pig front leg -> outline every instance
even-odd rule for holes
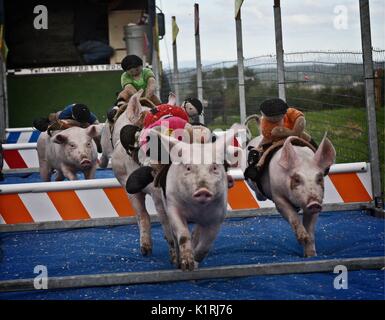
[[[178,245],[179,251],[179,256],[180,268],[184,271],[193,271],[195,266],[192,247],[191,238],[187,223],[182,217],[179,207],[178,209],[175,205],[168,205],[167,210],[169,218],[170,224],[174,233]]]
[[[196,226],[193,232],[192,239],[193,246],[194,250],[194,259],[196,262],[196,268],[198,263],[202,261],[208,253],[220,229],[221,224],[219,223],[217,224],[213,224],[208,226],[196,225]]]
[[[109,160],[109,158],[107,154],[102,153],[102,155],[100,159],[99,166],[101,168],[107,168]]]
[[[77,178],[76,171],[73,169],[63,164],[62,163],[61,170],[64,176],[70,180],[77,180]]]
[[[131,203],[136,213],[137,221],[139,229],[140,237],[140,248],[143,256],[151,255],[152,251],[151,226],[150,217],[148,212],[145,206],[145,194],[141,192],[134,194],[128,194]]]
[[[305,247],[308,242],[310,241],[310,237],[293,206],[286,200],[282,197],[272,197],[277,209],[284,218],[288,221],[292,228],[294,232],[299,243]]]
[[[312,257],[318,255],[316,254],[315,241],[315,227],[318,216],[318,214],[314,214],[304,211],[303,218],[303,224],[309,235],[309,241],[305,243],[304,248],[304,253],[305,257]]]
[[[64,177],[63,173],[59,170],[57,170],[55,181],[63,181],[65,177]]]
[[[94,166],[89,169],[84,171],[84,175],[85,179],[94,179],[95,177],[96,169],[96,165]]]
[[[42,180],[42,181],[47,182],[51,181],[51,174],[52,170],[48,164],[48,163],[45,159],[44,161],[40,161],[39,166],[40,176]]]
[[[178,266],[178,254],[176,250],[176,246],[177,242],[175,240],[167,214],[164,208],[162,200],[159,194],[159,192],[153,192],[152,196],[157,213],[164,232],[164,236],[169,246],[169,250],[170,258],[171,263],[177,266]]]
[[[40,178],[41,176],[42,181],[47,182],[51,181],[51,179],[52,169],[47,160],[47,142],[48,136],[44,133],[45,134],[41,134],[37,142],[37,150],[39,166]]]

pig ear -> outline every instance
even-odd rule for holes
[[[243,153],[242,149],[233,145],[234,138],[234,134],[232,133],[225,132],[225,134],[221,136],[214,142],[215,146],[216,154],[218,155],[219,159],[217,159],[218,162],[221,158],[221,160],[225,160],[231,165],[233,165],[237,163],[241,158]]]
[[[86,134],[92,138],[93,138],[99,135],[100,134],[98,130],[98,126],[96,125],[93,125],[89,126],[86,130]]]
[[[67,142],[68,141],[68,137],[65,135],[61,133],[56,134],[53,138],[53,142],[59,144],[63,144]]]
[[[161,132],[155,129],[150,130],[150,135],[151,139],[158,138],[163,147],[162,149],[168,151],[172,162],[181,162],[181,159],[183,155],[182,148],[182,147],[187,144],[174,138],[170,136],[162,134]],[[157,146],[157,144],[154,145]]]
[[[278,162],[280,166],[287,170],[291,170],[299,160],[298,156],[295,151],[291,143],[291,139],[289,137],[285,142],[281,152],[281,156]]]
[[[246,143],[246,141],[251,140],[252,136],[250,131],[248,127],[245,125],[237,123],[235,123],[230,127],[230,131],[233,131],[235,137],[236,136],[238,138],[238,142]]]
[[[233,140],[235,139],[234,136],[234,130],[230,133],[226,131],[225,131],[223,135],[221,135],[216,139],[215,144],[217,149],[219,148],[223,150],[224,150],[224,148],[230,145],[232,145]]]
[[[176,95],[172,92],[170,92],[168,98],[168,102],[167,104],[174,106],[176,105]]]
[[[233,136],[224,132],[224,134],[222,135],[216,135],[217,138],[213,144],[214,147],[213,150],[214,159],[216,159],[216,161],[220,162],[224,161],[225,157],[225,153],[227,153],[227,147],[232,144],[230,143],[232,142]]]
[[[314,160],[317,165],[318,166],[324,171],[325,171],[335,162],[336,156],[336,152],[334,147],[331,142],[326,136],[327,134],[325,133],[324,137],[314,156]]]
[[[132,117],[139,117],[141,110],[142,110],[140,102],[140,98],[143,93],[143,89],[141,89],[133,95],[131,97],[128,103],[127,109],[129,118]]]
[[[243,149],[239,147],[231,146],[231,145],[227,147],[225,158],[229,165],[233,167],[238,167],[241,165],[243,156]]]

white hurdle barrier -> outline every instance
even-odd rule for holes
[[[32,127],[22,127],[20,128],[8,128],[5,130],[6,134],[6,142],[7,144],[20,143],[35,143],[40,135],[41,132]]]
[[[2,144],[3,151],[3,155],[4,163],[3,169],[5,173],[10,172],[15,172],[22,171],[27,169],[31,171],[39,172],[39,165],[37,151],[37,143],[13,143],[9,144]]]

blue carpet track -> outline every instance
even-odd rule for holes
[[[153,254],[144,258],[139,251],[138,229],[136,225],[79,229],[6,233],[0,234],[0,239],[4,257],[0,265],[0,280],[28,278],[37,276],[33,272],[35,265],[43,265],[47,266],[49,276],[62,276],[86,274],[163,270],[175,268],[169,263],[167,246],[160,224],[152,224]],[[361,211],[323,212],[318,220],[316,232],[317,257],[309,259],[302,258],[302,247],[298,244],[288,223],[281,216],[269,216],[250,218],[234,218],[225,221],[211,251],[200,267],[209,267],[242,264],[268,263],[325,259],[380,256],[384,256],[384,220],[372,217]],[[384,299],[384,271],[367,270],[348,272],[348,290],[337,290],[333,288],[334,273],[302,274],[191,281],[136,285],[47,291],[4,293],[0,293],[0,299],[161,299],[172,300],[195,299],[209,300],[218,299],[252,299]]]

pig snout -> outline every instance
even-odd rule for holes
[[[213,193],[211,192],[206,188],[201,188],[194,192],[193,197],[196,201],[202,204],[208,203],[213,197]]]
[[[322,206],[319,202],[315,201],[311,201],[313,202],[308,203],[306,207],[306,210],[310,213],[314,214],[318,213],[322,210]]]
[[[92,164],[91,160],[87,159],[88,158],[83,158],[80,163],[80,165],[84,168],[88,168],[92,166]]]

